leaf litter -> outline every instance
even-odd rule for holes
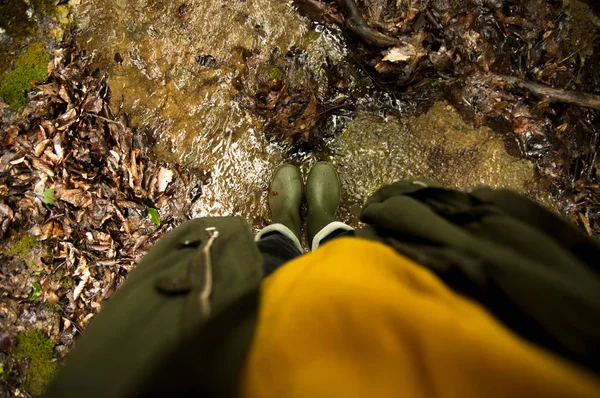
[[[124,115],[114,114],[109,106],[110,94],[106,77],[99,70],[90,71],[91,57],[71,43],[57,50],[49,66],[50,78],[43,84],[38,84],[36,92],[17,120],[2,129],[0,157],[0,295],[0,360],[4,373],[0,386],[0,395],[26,396],[27,392],[21,387],[28,377],[30,359],[13,357],[17,337],[27,330],[38,330],[52,342],[56,360],[61,360],[104,301],[115,291],[135,265],[161,236],[190,217],[190,207],[202,188],[202,182],[184,167],[155,160],[143,135],[131,130]]]

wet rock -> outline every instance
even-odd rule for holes
[[[201,66],[211,68],[215,67],[217,65],[217,61],[216,60],[213,56],[209,55],[197,55],[195,58],[196,62]]]
[[[0,351],[4,353],[9,353],[15,349],[17,342],[16,338],[10,334],[6,331],[0,331]]]
[[[312,87],[306,89],[311,74],[315,74],[315,80],[325,82],[326,78],[322,66],[325,61],[335,65],[343,56],[343,45],[339,36],[311,31],[311,22],[304,18],[287,2],[260,0],[213,2],[209,1],[149,2],[142,8],[139,3],[117,0],[94,0],[83,2],[75,11],[75,19],[89,21],[85,28],[77,31],[77,38],[89,53],[97,53],[93,67],[99,66],[108,73],[112,98],[128,116],[130,125],[148,133],[153,138],[154,152],[160,159],[171,161],[218,176],[189,196],[196,199],[193,215],[216,215],[236,214],[258,220],[257,229],[267,222],[268,210],[261,187],[268,185],[268,178],[283,160],[282,150],[271,144],[264,133],[266,121],[239,103],[248,95],[254,95],[262,82],[257,73],[260,65],[275,66],[264,76],[278,78],[290,88],[291,93],[303,92],[315,95],[314,107],[310,98],[301,105],[290,103],[291,122],[306,130],[318,114],[318,103],[330,92],[326,83],[317,91]],[[118,51],[127,60],[119,66],[113,58]],[[274,58],[287,59],[281,66]],[[164,192],[169,192],[175,182],[171,182]],[[131,34],[140,31],[143,35]]]
[[[450,187],[465,189],[479,185],[510,189],[533,196],[543,203],[548,204],[548,192],[536,185],[533,163],[509,155],[506,151],[504,142],[489,128],[474,128],[464,121],[453,107],[443,101],[434,104],[428,112],[418,117],[396,118],[387,118],[366,114],[360,114],[348,124],[346,128],[331,145],[331,161],[337,164],[343,187],[341,213],[346,220],[357,223],[354,208],[363,204],[370,195],[382,185],[392,183],[400,179],[421,178],[435,180]]]
[[[177,10],[177,14],[179,19],[183,22],[186,22],[190,20],[192,9],[193,9],[191,5],[187,4],[182,4]]]
[[[122,64],[124,60],[122,56],[118,51],[117,53],[115,53],[114,59],[117,64],[120,65]]]

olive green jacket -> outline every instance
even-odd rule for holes
[[[256,247],[250,228],[244,219],[238,217],[194,219],[176,228],[159,241],[130,274],[125,282],[96,315],[69,355],[63,368],[45,393],[46,397],[86,397],[181,396],[188,394],[198,396],[230,396],[235,394],[238,376],[253,333],[258,305],[258,289],[262,276],[262,259]],[[210,238],[207,229],[213,228],[219,233],[209,249],[210,258],[204,250]],[[202,299],[201,293],[209,293],[209,303]]]

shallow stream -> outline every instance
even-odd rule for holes
[[[167,2],[156,0],[85,0],[74,10],[78,26],[77,40],[90,52],[96,54],[96,64],[109,72],[113,109],[126,112],[132,125],[153,137],[156,156],[190,167],[207,176],[207,183],[194,208],[194,216],[242,215],[257,229],[268,223],[267,191],[270,178],[278,166],[286,162],[298,164],[305,173],[316,160],[329,160],[337,165],[343,185],[342,220],[356,225],[361,205],[371,193],[383,184],[402,178],[418,177],[437,180],[450,186],[464,188],[480,184],[511,188],[546,201],[548,195],[538,189],[532,163],[507,155],[502,138],[487,128],[474,129],[448,104],[438,101],[426,112],[417,112],[401,99],[388,99],[352,61],[352,57],[341,36],[300,16],[288,2],[273,0]],[[334,103],[339,94],[322,65],[331,65],[345,71],[343,86],[354,93],[352,111],[329,115],[322,125],[329,130],[317,144],[297,150],[267,138],[265,119],[248,110],[243,101],[262,84],[278,78],[293,88],[313,92],[320,104]],[[393,112],[382,112],[382,104]]]

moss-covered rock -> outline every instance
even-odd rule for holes
[[[41,42],[36,42],[29,45],[26,52],[19,56],[15,63],[15,68],[5,75],[0,86],[0,97],[15,110],[22,108],[27,102],[26,91],[32,89],[31,82],[43,82],[49,77],[48,68],[48,64],[50,61],[50,57],[46,52]]]
[[[30,367],[24,387],[32,396],[40,396],[50,381],[55,375],[59,367],[57,363],[53,361],[53,352],[54,344],[41,332],[37,330],[32,330],[20,334],[18,337],[18,343],[13,355],[17,360],[30,359]]]

